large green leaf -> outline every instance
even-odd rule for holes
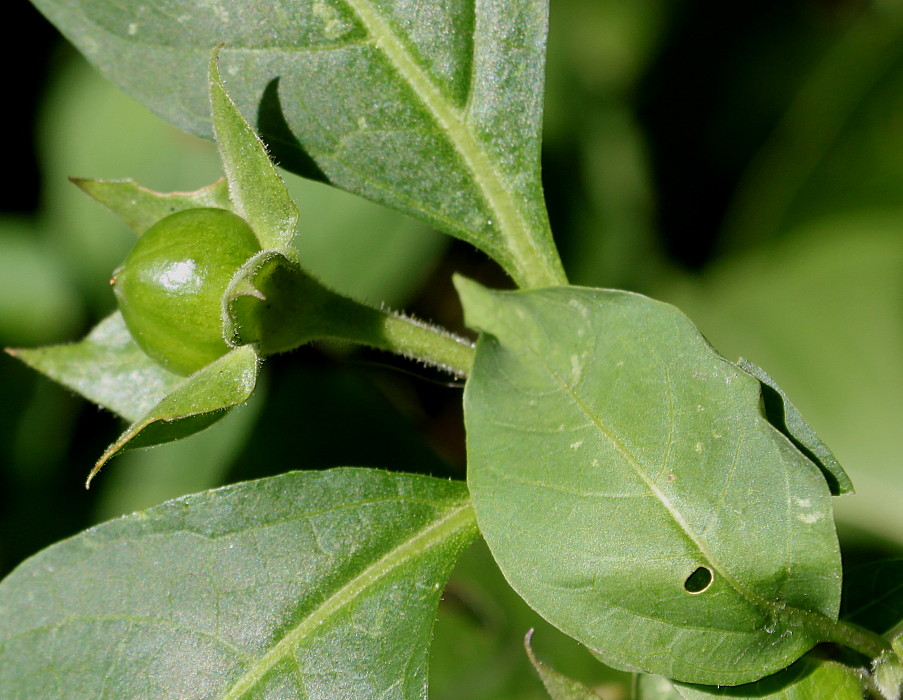
[[[784,668],[819,640],[812,628],[836,617],[840,594],[840,565],[828,487],[820,471],[764,415],[759,381],[714,352],[686,317],[675,308],[631,293],[570,287],[521,292],[493,293],[459,280],[468,325],[483,330],[465,397],[470,487],[482,533],[510,583],[545,618],[594,650],[609,663],[697,683],[740,684]]]
[[[297,172],[321,176],[343,188],[407,212],[480,247],[499,262],[522,284],[539,285],[563,281],[541,194],[539,159],[547,5],[541,0],[502,2],[451,1],[442,3],[389,0],[318,0],[304,4],[285,0],[254,4],[233,0],[206,6],[184,0],[126,5],[110,0],[36,0],[35,4],[108,78],[168,120],[193,133],[210,135],[205,77],[211,49],[224,42],[219,61],[228,91],[243,114],[257,117],[257,126],[279,164]]]
[[[23,564],[0,585],[0,695],[4,698],[227,698],[396,698],[408,700],[426,697],[427,648],[439,595],[456,556],[477,532],[465,487],[458,483],[370,470],[341,469],[325,472],[297,472],[181,498],[98,527],[48,549]]]

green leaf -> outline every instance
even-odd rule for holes
[[[127,449],[146,447],[180,439],[204,429],[223,417],[226,411],[245,402],[250,396],[256,384],[258,365],[258,358],[252,346],[244,346],[231,351],[184,379],[153,407],[129,426],[126,430],[104,453],[94,466],[87,479],[87,485],[108,460]]]
[[[31,367],[95,403],[116,413],[129,421],[135,421],[152,409],[185,378],[168,371],[150,358],[139,348],[130,335],[119,312],[115,312],[101,322],[81,342],[40,348],[7,350],[10,354],[20,359]]]
[[[278,249],[289,246],[295,234],[299,216],[298,210],[291,198],[285,184],[272,163],[264,145],[227,94],[218,70],[216,49],[209,65],[209,85],[213,126],[217,143],[228,181],[230,195],[236,212],[245,219],[257,235],[262,247]]]
[[[530,630],[524,640],[524,646],[529,659],[542,681],[552,700],[598,700],[601,696],[580,682],[567,677],[538,659],[532,649],[531,640],[534,630]]]
[[[465,394],[469,483],[482,533],[511,585],[545,618],[598,653],[607,663],[697,683],[736,684],[752,681],[786,666],[819,641],[819,628],[837,615],[840,593],[840,561],[831,513],[831,496],[819,469],[762,415],[760,382],[715,353],[685,316],[673,307],[627,292],[567,287],[523,292],[492,293],[467,280],[458,280],[468,325],[483,331]]]
[[[741,358],[737,363],[739,367],[761,381],[764,406],[766,415],[773,425],[791,440],[795,446],[821,469],[834,495],[852,493],[854,489],[852,482],[828,446],[823,442],[774,380],[763,370],[751,362]]]
[[[509,587],[483,540],[478,540],[459,559],[445,592],[436,625],[430,658],[431,698],[440,700],[548,700],[548,694],[523,650],[522,641],[525,630],[535,629],[536,645],[545,662],[572,677],[580,678],[608,698],[626,698],[632,675],[611,669],[598,662],[585,647],[553,627],[540,617]]]
[[[785,670],[754,683],[739,686],[717,687],[681,684],[659,676],[640,676],[637,680],[636,700],[708,700],[714,698],[730,698],[751,700],[860,700],[863,696],[862,682],[858,669],[831,660],[822,654],[813,652],[804,656]]]
[[[899,209],[861,211],[816,221],[795,230],[784,243],[721,261],[703,276],[663,282],[656,293],[688,313],[702,331],[727,357],[749,357],[769,371],[841,460],[856,485],[856,497],[835,500],[836,519],[903,547],[903,469],[898,468],[903,450],[900,409],[903,392],[903,334],[899,332],[903,309],[903,212]]]
[[[844,573],[844,592],[841,613],[842,618],[880,634],[885,634],[903,622],[903,559],[872,562],[850,569]]]
[[[284,699],[393,698],[412,700],[426,697],[427,648],[441,590],[458,553],[477,534],[466,490],[461,483],[362,469],[340,469],[324,472],[296,472],[185,497],[99,526],[45,550],[20,566],[0,586],[0,696],[7,698],[229,698],[267,697]]]
[[[229,198],[228,187],[224,178],[210,185],[193,192],[160,193],[141,186],[134,179],[120,180],[97,180],[78,178],[70,178],[72,182],[94,199],[114,212],[134,231],[139,235],[163,218],[179,211],[196,208],[214,208],[234,210]]]
[[[550,233],[542,195],[539,167],[547,3],[537,0],[477,4],[469,0],[430,4],[367,0],[321,0],[300,4],[286,0],[251,6],[239,0],[225,0],[214,7],[181,0],[157,0],[126,6],[112,0],[35,0],[35,5],[110,79],[166,119],[194,134],[211,135],[205,88],[210,49],[224,42],[219,61],[230,95],[244,115],[256,115],[256,126],[280,165],[301,174],[316,175],[350,191],[401,210],[475,245],[501,263],[520,285],[562,284],[564,277]]]

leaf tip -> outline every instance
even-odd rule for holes
[[[89,490],[93,479],[109,459],[106,452],[105,452],[103,456],[98,460],[90,471],[85,481],[85,490]]]
[[[107,448],[91,469],[85,481],[85,489],[89,491],[92,481],[99,472],[111,459],[122,451],[124,447],[142,428],[146,426],[149,421],[145,421],[143,425],[139,423],[133,424],[123,435]],[[136,431],[136,426],[140,426]]]
[[[213,89],[218,88],[223,94],[228,99],[219,68],[219,58],[221,50],[226,46],[225,42],[221,42],[212,48],[211,56],[208,68],[209,79],[211,94],[211,99],[213,99]]]
[[[481,291],[486,291],[484,287],[476,281],[458,273],[454,273],[452,277],[453,284],[460,297],[471,294],[477,294]]]
[[[468,307],[473,307],[482,302],[487,298],[491,291],[476,281],[459,274],[454,274],[452,280],[466,314]]]
[[[225,45],[225,42],[220,42],[214,46],[211,53],[210,70],[211,74],[218,73],[218,60],[219,54],[222,49]]]

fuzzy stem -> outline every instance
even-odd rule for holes
[[[276,251],[263,251],[249,261],[237,272],[224,296],[224,322],[227,336],[233,345],[254,344],[262,356],[284,352],[318,339],[340,340],[374,347],[412,358],[462,377],[467,375],[473,362],[474,346],[469,340],[456,336],[441,328],[380,308],[371,307],[330,290],[304,271],[297,262]]]
[[[878,634],[847,621],[841,620],[835,620],[821,614],[794,608],[790,617],[801,627],[818,637],[820,641],[837,643],[855,651],[871,659],[876,660],[889,654],[894,654],[890,641]]]
[[[473,342],[455,335],[442,328],[428,324],[404,315],[385,313],[382,320],[382,336],[377,339],[385,344],[373,344],[374,346],[410,357],[447,371],[459,377],[466,377],[470,372],[475,352]]]
[[[341,297],[330,316],[329,328],[322,337],[334,340],[341,340],[388,351],[426,364],[448,372],[458,377],[466,377],[470,372],[474,355],[474,345],[470,340],[453,334],[442,328],[387,309],[372,307]]]

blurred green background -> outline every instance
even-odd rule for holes
[[[630,288],[678,304],[727,358],[748,357],[775,377],[844,464],[859,492],[837,500],[837,516],[846,563],[903,554],[903,3],[888,1],[552,0],[543,173],[554,231],[573,284]],[[425,370],[375,353],[310,347],[270,362],[255,400],[206,432],[174,445],[130,454],[111,463],[87,494],[81,484],[94,460],[121,429],[116,420],[2,355],[0,368],[0,575],[37,550],[93,524],[189,492],[290,469],[359,464],[464,478],[460,388]],[[211,145],[183,135],[98,78],[33,10],[27,10],[16,33],[34,37],[31,66],[11,54],[13,110],[5,117],[9,146],[0,202],[0,346],[11,347],[74,341],[115,306],[107,279],[130,246],[131,234],[117,219],[67,182],[67,176],[135,179],[157,190],[195,189],[217,178],[219,165]],[[448,278],[456,270],[491,284],[506,284],[497,269],[481,255],[411,220],[328,188],[289,177],[302,213],[301,255],[326,282],[358,297],[397,305],[457,329],[462,321]],[[533,625],[538,655],[603,689],[607,698],[627,697],[623,677],[605,672],[590,656],[543,623],[509,591],[481,545],[460,563],[441,609],[433,655],[433,698],[544,698],[522,650],[522,636]]]

